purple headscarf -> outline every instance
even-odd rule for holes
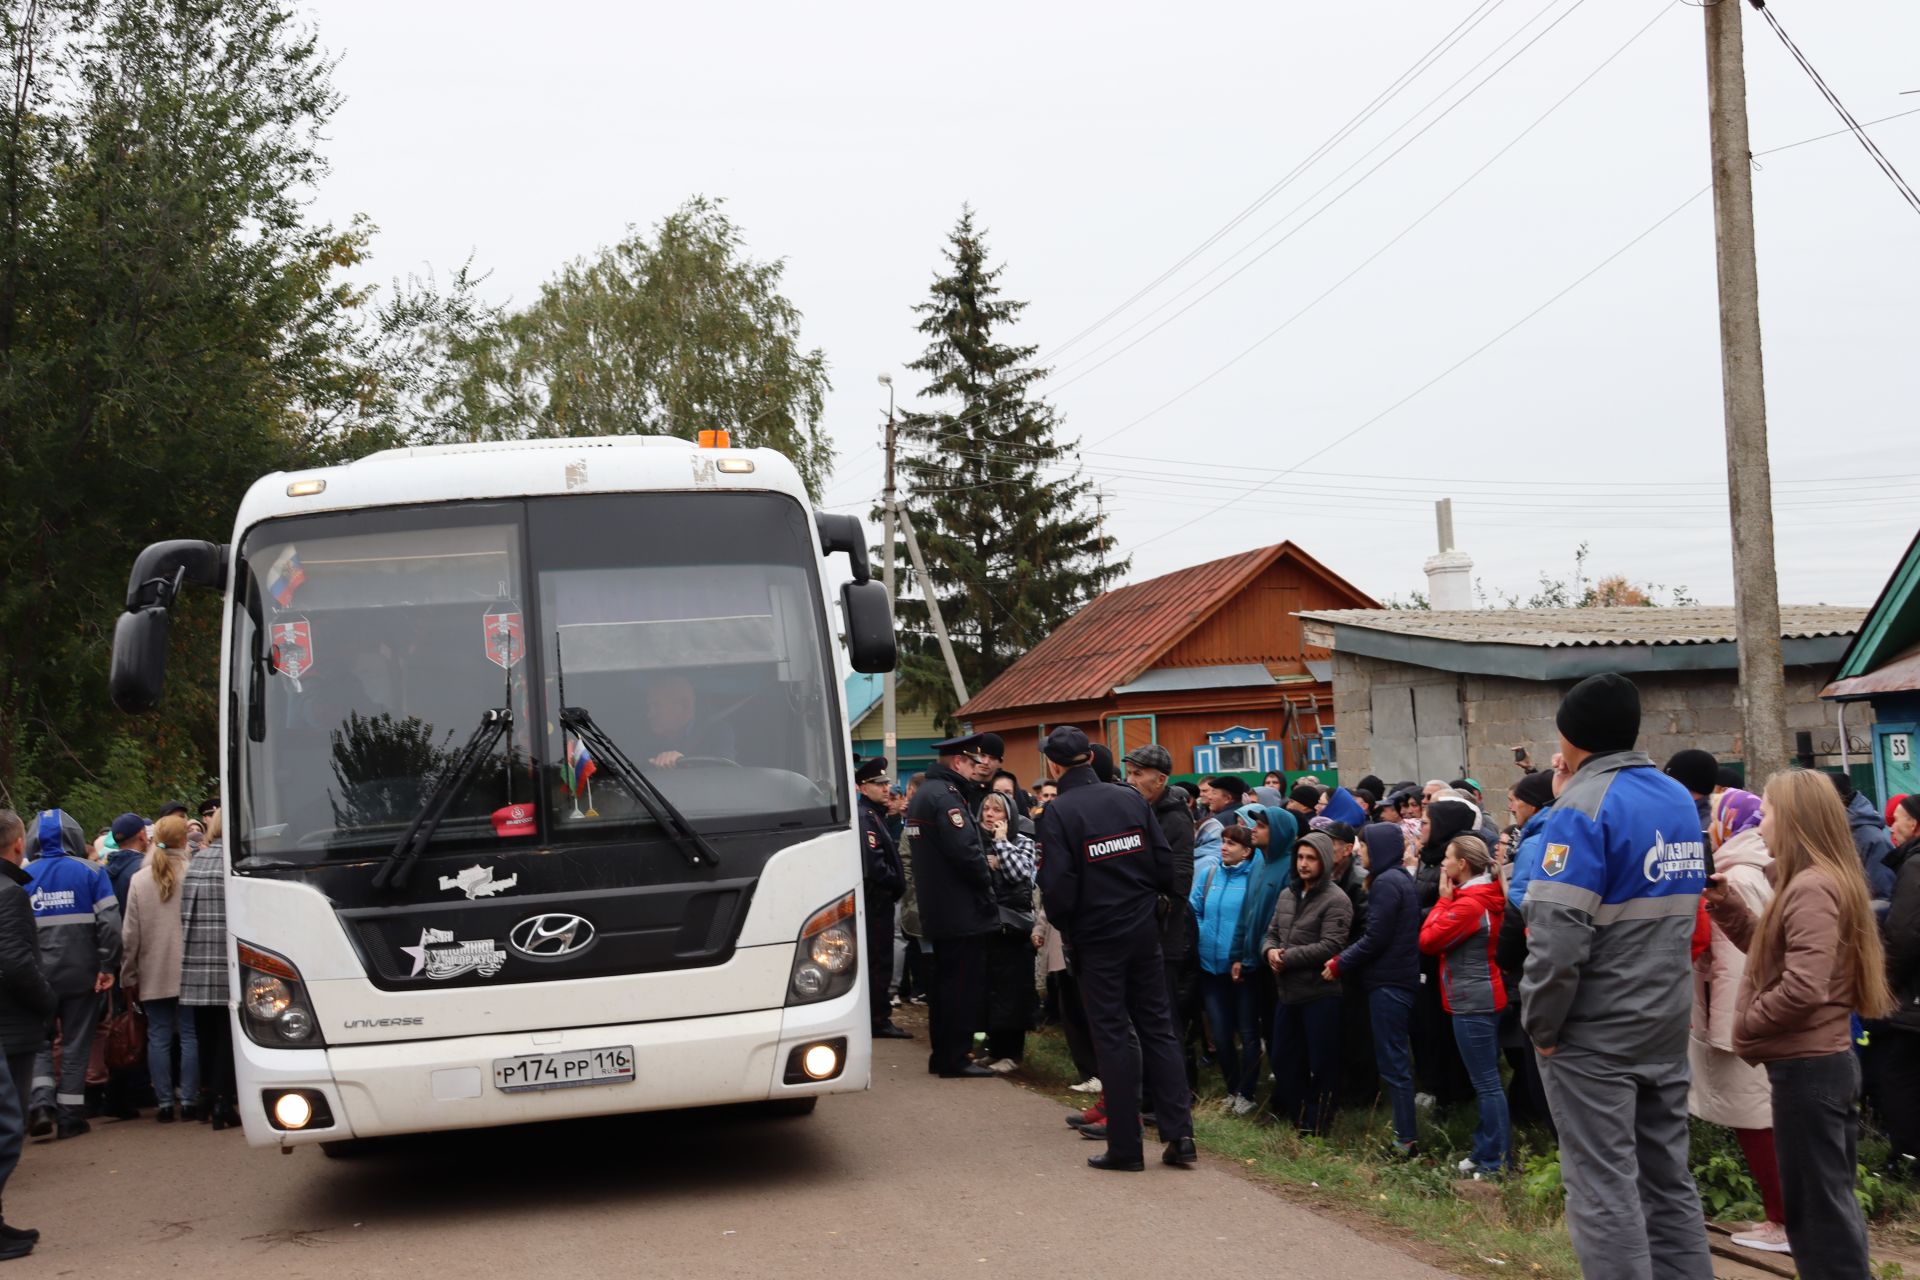
[[[1746,790],[1730,789],[1723,796],[1720,804],[1719,823],[1726,839],[1742,832],[1758,828],[1761,820],[1761,798]]]

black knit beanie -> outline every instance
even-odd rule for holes
[[[1524,775],[1511,789],[1515,798],[1537,809],[1546,808],[1552,804],[1554,797],[1552,787],[1553,773],[1549,770],[1541,770]]]
[[[1712,754],[1700,749],[1686,749],[1674,754],[1665,765],[1664,772],[1687,788],[1692,794],[1704,796],[1712,792],[1718,779],[1719,766]]]
[[[1640,726],[1641,708],[1638,690],[1631,681],[1616,673],[1603,673],[1583,679],[1565,694],[1556,717],[1556,724],[1563,737],[1575,747],[1593,754],[1630,750],[1636,743]]]

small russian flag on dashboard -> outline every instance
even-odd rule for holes
[[[290,606],[299,587],[304,583],[306,575],[300,565],[297,549],[289,547],[275,562],[269,576],[268,592],[281,608]]]

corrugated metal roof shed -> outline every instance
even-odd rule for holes
[[[1389,634],[1461,643],[1547,647],[1656,646],[1730,643],[1736,639],[1735,613],[1731,607],[1689,606],[1450,611],[1406,610],[1350,610],[1306,612],[1299,615],[1309,623],[1356,627]],[[1860,607],[1782,606],[1782,639],[1804,639],[1851,636],[1858,628],[1866,611]]]

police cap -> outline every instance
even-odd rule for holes
[[[876,756],[860,761],[855,772],[856,783],[863,783],[885,777],[888,764],[887,758],[883,756]]]
[[[1085,733],[1075,726],[1065,725],[1054,728],[1049,734],[1042,747],[1043,754],[1051,761],[1064,766],[1069,766],[1086,763],[1091,757],[1091,744]]]
[[[983,734],[970,734],[932,743],[930,749],[938,756],[958,755],[967,752],[982,750]]]

